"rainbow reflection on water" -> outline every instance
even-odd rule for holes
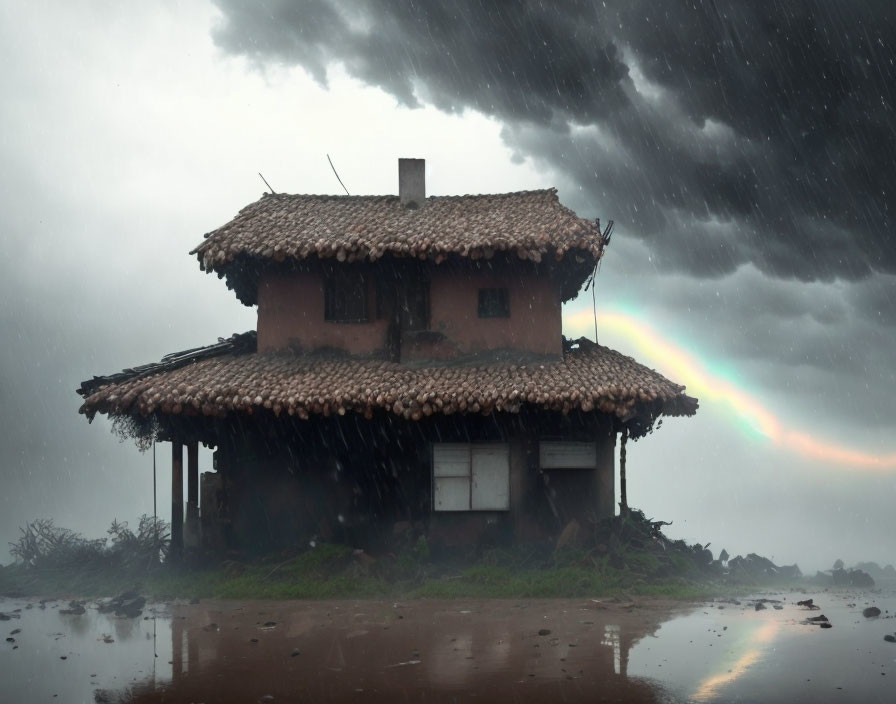
[[[756,398],[741,388],[722,371],[713,369],[702,359],[664,338],[643,320],[631,314],[613,311],[597,313],[598,330],[609,330],[623,336],[638,349],[639,360],[654,365],[672,380],[687,387],[687,393],[698,397],[702,407],[729,408],[740,429],[749,434],[767,438],[777,445],[806,458],[853,468],[883,471],[896,469],[896,453],[877,455],[836,444],[808,433],[788,428]],[[593,329],[593,311],[584,310],[564,316],[564,326],[581,333]]]
[[[716,699],[719,694],[719,690],[745,675],[762,657],[764,652],[774,640],[780,628],[780,624],[774,621],[768,621],[757,626],[747,642],[744,650],[725,670],[712,675],[701,681],[693,696],[694,701],[710,701]]]

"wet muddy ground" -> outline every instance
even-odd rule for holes
[[[893,593],[854,592],[761,595],[765,602],[747,599],[689,604],[651,600],[540,600],[256,602],[204,602],[197,604],[149,604],[136,619],[100,613],[88,604],[85,614],[63,614],[68,601],[0,600],[0,691],[4,702],[95,702],[484,701],[537,702],[617,701],[636,702],[718,701],[821,702],[890,701],[896,686],[896,644],[883,638],[896,633],[896,600]],[[874,604],[881,614],[867,619],[861,611]],[[819,610],[795,604],[811,596]]]

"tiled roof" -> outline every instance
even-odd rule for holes
[[[376,260],[387,254],[440,260],[450,254],[473,258],[489,258],[497,252],[508,251],[537,262],[546,254],[561,260],[569,250],[580,250],[596,262],[603,250],[598,224],[581,218],[560,204],[555,189],[492,195],[475,195],[428,197],[420,209],[403,208],[398,196],[265,195],[258,201],[246,207],[229,223],[207,234],[204,241],[193,250],[205,270],[226,273],[227,267],[241,257],[278,261],[303,260],[313,256],[341,261]]]
[[[202,355],[201,350],[193,351],[195,360],[181,354],[176,365],[163,363],[155,373],[144,366],[125,379],[120,375],[87,381],[78,392],[87,397],[80,410],[91,418],[97,413],[149,415],[153,413],[222,416],[232,413],[253,413],[267,408],[276,415],[286,414],[304,417],[355,412],[370,417],[376,411],[386,411],[414,421],[433,414],[519,412],[523,406],[566,412],[577,409],[615,414],[624,420],[647,409],[650,415],[693,415],[698,401],[684,394],[684,388],[617,352],[583,339],[569,345],[562,361],[519,364],[504,362],[490,364],[413,367],[385,361],[343,359],[250,353],[235,335],[232,349],[219,342],[217,356]]]

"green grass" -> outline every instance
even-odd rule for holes
[[[72,573],[47,570],[35,571],[13,566],[0,569],[0,594],[93,597],[110,596],[130,588],[154,598],[307,599],[362,598],[528,598],[650,596],[678,599],[696,599],[746,592],[756,587],[744,585],[735,587],[680,577],[649,579],[643,576],[656,568],[653,556],[627,552],[625,559],[629,569],[619,570],[610,567],[606,558],[595,559],[583,550],[569,550],[558,553],[533,552],[532,548],[520,547],[487,551],[474,561],[457,558],[453,563],[433,563],[425,542],[416,542],[397,555],[365,563],[355,558],[348,547],[325,544],[287,560],[266,560],[244,565],[231,562],[212,568],[161,566],[150,572],[122,574],[90,572]]]

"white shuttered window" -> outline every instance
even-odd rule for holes
[[[540,441],[540,465],[542,469],[592,469],[597,467],[597,446],[595,442],[542,441]]]
[[[507,444],[435,443],[433,447],[433,506],[435,511],[509,510],[509,450]]]

